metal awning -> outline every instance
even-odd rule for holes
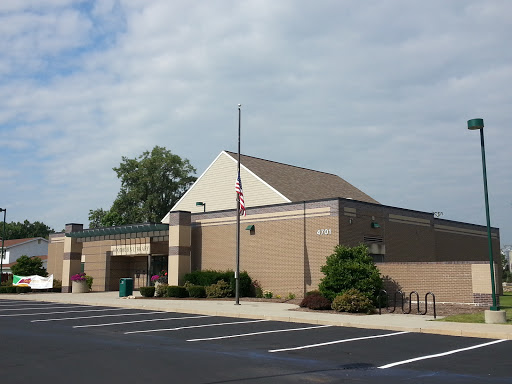
[[[168,231],[170,225],[159,223],[144,223],[142,224],[132,224],[120,226],[104,227],[99,228],[87,229],[80,231],[68,233],[65,234],[66,237],[79,238],[87,238],[101,236],[119,235],[145,232],[164,231]]]

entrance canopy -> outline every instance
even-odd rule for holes
[[[142,224],[131,224],[127,225],[87,229],[80,231],[66,233],[66,237],[76,238],[80,242],[107,240],[115,240],[133,238],[145,238],[149,237],[153,238],[163,237],[155,240],[165,241],[163,238],[168,236],[169,230],[169,225],[160,223],[144,223]]]

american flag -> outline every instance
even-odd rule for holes
[[[239,214],[243,216],[246,216],[246,212],[244,198],[243,194],[241,178],[239,173],[237,179],[235,188],[236,190],[237,198],[240,202],[240,209]]]

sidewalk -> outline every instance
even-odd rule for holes
[[[211,315],[260,319],[362,328],[427,333],[447,335],[499,339],[512,339],[512,326],[499,324],[477,324],[444,322],[432,321],[434,316],[408,315],[401,314],[361,315],[323,313],[319,311],[310,312],[294,310],[300,307],[295,304],[245,301],[240,298],[240,305],[235,305],[235,301],[197,300],[142,299],[137,290],[131,298],[119,297],[119,292],[112,292],[68,293],[40,293],[18,294],[0,294],[0,299],[45,301],[62,303],[122,307],[126,308]]]

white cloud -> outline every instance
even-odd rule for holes
[[[1,2],[0,11],[0,73],[7,81],[0,83],[0,140],[8,149],[0,159],[0,169],[7,169],[12,189],[2,195],[12,220],[42,220],[59,230],[66,221],[87,222],[87,210],[110,205],[120,187],[112,168],[120,163],[122,156],[135,157],[159,144],[190,160],[200,174],[222,149],[236,150],[237,104],[242,102],[242,151],[250,155],[338,174],[385,204],[427,211],[444,211],[444,218],[485,224],[478,134],[466,130],[466,120],[477,116],[485,118],[492,225],[501,227],[502,243],[512,243],[511,212],[512,172],[508,166],[512,133],[507,129],[512,79],[512,56],[507,38],[512,32],[508,19],[512,5],[505,1],[429,2],[388,1],[346,2],[237,1],[196,3],[152,1],[105,1]]]

